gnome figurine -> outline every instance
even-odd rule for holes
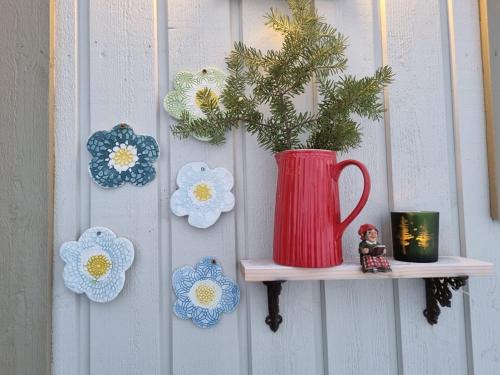
[[[359,245],[360,262],[364,273],[369,272],[373,273],[376,272],[390,272],[391,270],[389,261],[385,256],[386,252],[386,248],[378,242],[378,230],[373,224],[362,224],[358,231],[361,241]]]

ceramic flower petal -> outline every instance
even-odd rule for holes
[[[99,131],[93,134],[89,139],[87,143],[87,148],[93,157],[89,163],[89,172],[94,182],[102,187],[109,188],[115,188],[120,186],[127,182],[137,186],[144,186],[155,178],[156,172],[152,164],[159,157],[159,147],[154,137],[148,136],[136,135],[131,127],[126,124],[119,124],[110,131]]]
[[[122,289],[125,281],[125,272],[132,264],[134,257],[134,247],[128,239],[116,236],[111,230],[103,227],[94,227],[85,231],[78,240],[64,243],[60,249],[60,255],[65,264],[63,272],[63,278],[67,288],[78,294],[85,293],[91,301],[105,303],[116,298]]]
[[[171,197],[170,204],[172,212],[178,216],[188,216],[188,220],[189,224],[198,228],[207,228],[215,223],[223,212],[227,212],[233,209],[235,202],[234,196],[231,192],[234,182],[233,177],[229,171],[223,168],[210,169],[206,163],[200,162],[192,162],[183,166],[178,173],[177,178],[177,184],[179,188],[175,191]]]
[[[197,94],[203,89],[208,88],[211,96],[218,101],[224,88],[226,80],[226,74],[222,71],[216,68],[206,68],[196,73],[186,71],[182,71],[177,74],[174,80],[174,89],[165,96],[164,101],[164,108],[173,118],[180,119],[183,113],[187,113],[191,119],[205,118],[205,115],[201,109],[199,100],[197,98]],[[199,137],[195,136],[196,139],[207,142],[210,138]]]
[[[205,257],[194,267],[188,266],[182,267],[176,270],[172,277],[172,283],[174,292],[177,298],[173,306],[174,313],[181,319],[191,319],[195,325],[201,328],[209,328],[215,326],[219,321],[222,314],[234,311],[239,303],[240,297],[240,291],[238,285],[231,279],[223,275],[222,268],[213,257]]]

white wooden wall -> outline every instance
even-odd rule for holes
[[[276,166],[272,156],[259,148],[254,138],[235,130],[225,145],[217,147],[191,140],[177,140],[169,132],[170,119],[160,104],[178,70],[222,66],[234,40],[240,40],[263,49],[279,46],[279,39],[263,25],[263,14],[272,6],[285,8],[283,0],[56,0],[56,183],[55,252],[63,241],[73,240],[89,226],[104,225],[135,242],[136,258],[121,295],[114,302],[100,306],[66,290],[61,277],[62,263],[56,255],[54,278],[54,375],[162,374],[287,375],[318,374],[500,374],[500,281],[495,278],[469,280],[469,297],[455,292],[452,309],[443,309],[438,326],[429,326],[422,314],[426,299],[422,280],[380,281],[289,282],[284,285],[281,308],[285,321],[276,334],[263,323],[267,310],[265,286],[244,283],[237,271],[238,259],[271,257]],[[390,209],[425,209],[441,211],[440,252],[445,255],[463,255],[500,263],[500,252],[494,245],[500,232],[500,224],[489,219],[478,7],[476,0],[315,0],[320,13],[349,37],[350,73],[370,74],[383,63],[393,66],[397,79],[385,94],[388,112],[383,123],[364,122],[364,145],[344,157],[355,158],[367,164],[372,176],[372,192],[368,205],[343,236],[345,257],[356,257],[358,225],[369,221],[382,229],[383,241],[390,244]],[[120,122],[130,123],[138,133],[156,136],[161,148],[157,178],[144,188],[127,186],[111,191],[101,189],[90,181],[87,171],[86,139],[96,130],[107,129]],[[177,267],[196,263],[203,255],[215,255],[222,263],[227,274],[238,279],[243,296],[237,312],[224,316],[216,329],[202,330],[172,315],[171,271]],[[169,212],[168,204],[178,169],[187,162],[201,160],[230,169],[235,176],[236,208],[207,230],[197,230]],[[341,180],[343,211],[348,212],[359,198],[361,179],[355,171],[348,171]],[[298,105],[309,109],[317,99],[311,90]]]

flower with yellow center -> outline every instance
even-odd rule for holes
[[[138,160],[137,152],[137,148],[131,145],[125,143],[121,143],[123,144],[118,144],[110,150],[108,166],[115,169],[121,173],[122,172],[127,170],[135,165]]]
[[[210,256],[203,258],[195,267],[185,266],[177,269],[172,276],[172,287],[177,298],[173,305],[173,310],[176,316],[182,319],[191,319],[196,326],[202,328],[210,328],[217,324],[220,319],[222,314],[234,311],[240,299],[240,291],[238,285],[231,279],[223,274],[221,266],[214,257]]]
[[[209,285],[202,285],[204,284],[200,285],[196,288],[195,293],[197,300],[200,305],[203,305],[208,306],[212,304],[215,298],[216,294],[215,288]]]
[[[214,187],[212,183],[206,180],[202,180],[193,184],[188,191],[188,194],[191,199],[191,202],[196,206],[203,206],[207,205],[216,198],[216,192]]]
[[[96,280],[97,280],[106,275],[110,271],[112,264],[108,257],[102,254],[97,255],[93,255],[86,261],[85,268],[91,277],[92,276]]]
[[[179,119],[186,115],[193,120],[207,117],[201,108],[201,102],[210,103],[209,108],[216,108],[221,106],[220,98],[226,85],[226,73],[216,68],[208,67],[197,72],[181,71],[177,73],[173,83],[174,89],[167,94],[164,99],[163,105],[166,111],[174,118]],[[193,137],[201,141],[209,141],[210,137],[194,134]]]
[[[217,105],[219,104],[219,96],[211,89],[207,87],[200,87],[202,88],[198,89],[195,95],[195,103],[198,108],[201,108],[201,103],[205,101],[210,102],[214,101],[213,102]]]
[[[121,166],[125,166],[133,162],[133,156],[132,152],[126,149],[119,149],[115,154],[112,159],[113,159],[114,164]]]
[[[193,190],[193,194],[198,201],[202,201],[203,202],[209,200],[212,196],[212,190],[210,186],[205,183],[196,184]]]
[[[205,68],[196,73],[187,71],[178,72],[174,80],[174,90],[168,93],[164,100],[164,107],[167,112],[175,118],[180,119],[184,112],[188,112],[189,116],[194,119],[206,117],[200,107],[202,101],[208,99],[212,104],[219,105],[220,100],[220,96],[224,89],[226,78],[226,73],[216,68]]]
[[[127,238],[118,237],[110,230],[104,227],[94,227],[86,230],[77,241],[66,242],[61,246],[60,253],[62,259],[65,263],[63,273],[64,282],[67,288],[78,294],[85,293],[91,301],[102,303],[108,302],[116,298],[124,286],[125,280],[125,271],[131,267],[134,257],[134,246]]]
[[[206,308],[213,308],[218,305],[222,295],[222,291],[220,286],[212,280],[208,279],[204,279],[198,281],[193,284],[189,293],[189,297],[193,304],[199,307]]]
[[[183,166],[177,175],[177,184],[180,188],[175,191],[170,200],[170,207],[173,213],[178,216],[183,216],[187,215],[189,224],[198,228],[206,228],[214,224],[223,212],[227,212],[233,209],[235,201],[234,196],[230,191],[234,182],[232,174],[226,168],[220,168],[210,169],[206,163],[202,162],[192,162]]]

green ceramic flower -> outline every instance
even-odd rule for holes
[[[200,107],[200,102],[196,95],[203,89],[208,88],[210,94],[218,101],[225,85],[226,75],[224,72],[216,68],[205,68],[198,72],[194,73],[187,71],[182,71],[177,74],[174,83],[174,90],[168,93],[164,99],[164,108],[173,118],[180,119],[183,112],[186,111],[192,119],[204,118],[205,116]],[[202,140],[209,140],[204,138],[196,138]]]

